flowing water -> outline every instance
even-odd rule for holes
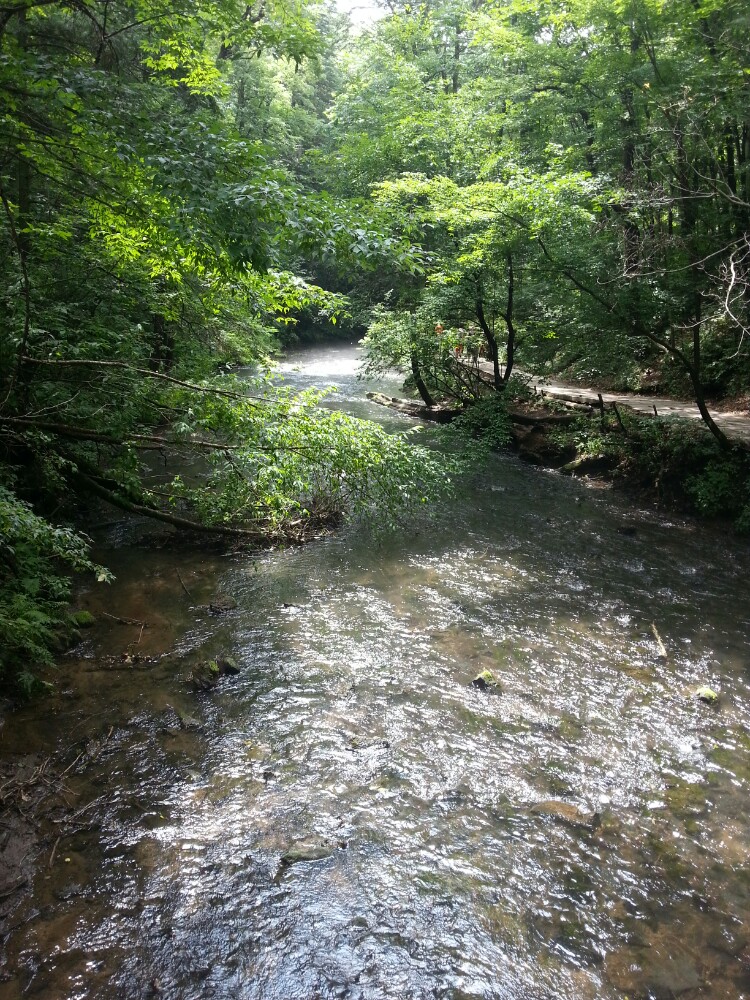
[[[99,530],[117,583],[83,590],[78,603],[97,614],[97,624],[59,670],[57,695],[7,720],[2,743],[9,760],[36,759],[71,744],[58,839],[48,835],[32,887],[6,940],[0,998],[168,998],[172,1000],[396,1000],[553,1000],[750,997],[750,735],[748,546],[500,454],[416,529],[382,539],[357,526],[304,547],[256,554],[184,552],[135,522]],[[340,386],[335,405],[406,429],[412,421],[370,405],[355,378],[356,351],[341,347],[302,352],[281,367],[290,383]],[[192,694],[184,682],[192,663],[224,651],[242,668],[210,694]],[[470,683],[482,670],[492,671],[500,686],[481,691]],[[720,693],[718,705],[704,704],[694,693],[703,684]],[[669,657],[661,660],[651,623],[656,625]]]

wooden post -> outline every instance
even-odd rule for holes
[[[617,419],[619,425],[623,433],[627,436],[627,430],[624,424],[619,410],[615,401],[612,401],[611,405]]]

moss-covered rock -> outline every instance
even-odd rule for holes
[[[95,616],[90,612],[86,610],[79,610],[74,612],[69,616],[71,624],[76,628],[88,628],[93,626],[96,622]]]
[[[702,702],[708,704],[716,704],[719,699],[719,695],[714,690],[707,686],[701,686],[695,690],[695,696]]]
[[[500,692],[500,687],[499,683],[492,672],[488,670],[483,670],[471,681],[471,685],[481,691],[487,691]]]
[[[217,686],[221,673],[220,666],[216,660],[202,661],[194,667],[189,677],[188,682],[193,689],[197,691],[207,691],[211,690]]]

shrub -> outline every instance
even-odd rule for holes
[[[0,685],[28,697],[41,686],[37,673],[38,667],[53,664],[52,652],[59,649],[70,630],[65,611],[70,592],[71,572],[84,570],[95,571],[100,581],[112,578],[107,570],[94,564],[89,557],[88,539],[68,528],[55,526],[37,514],[9,488],[0,485],[0,619]]]

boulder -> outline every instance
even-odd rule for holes
[[[237,602],[232,598],[223,594],[217,594],[207,607],[208,611],[213,615],[219,616],[227,613],[237,608]]]
[[[221,675],[230,676],[234,676],[240,674],[240,668],[233,657],[224,655],[217,657],[216,662],[219,668]]]

